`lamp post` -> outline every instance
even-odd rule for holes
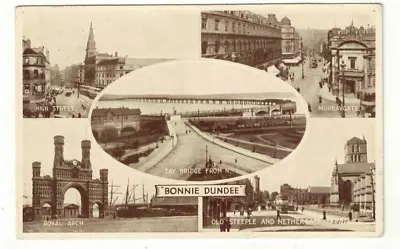
[[[372,166],[371,164],[370,169],[371,184],[372,194],[372,205],[373,219],[375,222],[375,211],[376,213],[375,204],[375,195],[374,180],[375,170]]]
[[[304,73],[304,62],[303,47],[303,42],[301,39],[301,58],[302,72],[302,79],[303,79],[305,78]]]
[[[342,84],[342,96],[343,100],[342,111],[342,117],[345,118],[345,79],[344,74],[346,66],[343,60],[342,61],[340,67],[341,67],[342,73],[342,80],[341,78]]]
[[[205,151],[205,156],[206,162],[205,163],[207,169],[208,163],[208,147],[206,144]]]

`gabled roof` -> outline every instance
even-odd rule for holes
[[[31,54],[32,55],[38,55],[38,52],[31,48],[26,48],[23,53],[25,55]]]
[[[114,116],[129,115],[139,115],[141,114],[141,110],[138,108],[131,109],[129,108],[121,107],[123,108],[104,108],[98,109],[100,108],[93,109],[92,113],[92,117],[100,117],[108,115],[108,113],[112,113]]]
[[[344,174],[347,173],[356,173],[360,174],[365,173],[370,173],[371,167],[374,168],[375,168],[375,163],[348,163],[346,164],[339,164],[337,165],[338,169],[338,173]]]
[[[79,206],[75,204],[71,203],[72,204],[64,204],[64,208],[79,208]]]
[[[153,197],[151,200],[151,206],[155,207],[158,206],[197,206],[198,204],[198,197],[191,196],[189,197]]]
[[[313,194],[329,194],[331,189],[329,188],[331,187],[319,186],[309,186],[308,189],[309,187],[309,192]]]

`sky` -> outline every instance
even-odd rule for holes
[[[140,58],[200,58],[201,37],[200,24],[200,8],[193,6],[178,7],[174,6],[167,7],[138,7],[126,6],[122,7],[114,6],[101,7],[89,6],[91,7],[81,6],[77,7],[23,7],[18,9],[18,21],[21,25],[21,35],[30,38],[33,46],[45,46],[50,52],[50,64],[58,64],[61,69],[69,65],[83,62],[91,22],[93,23],[94,33],[97,48],[99,52],[113,53],[118,52],[119,55]],[[265,5],[260,7],[248,6],[237,6],[230,9],[248,10],[266,16],[270,13],[275,13],[279,21],[285,16],[290,18],[293,26],[299,29],[307,29],[308,27],[316,29],[329,29],[335,26],[344,28],[350,24],[353,19],[355,26],[372,24],[378,15],[378,8],[364,5],[306,5]],[[201,9],[208,10],[225,10],[220,6],[208,6]]]
[[[236,63],[218,60],[202,59],[200,60],[170,61],[153,65],[140,69],[117,80],[106,88],[102,93],[105,94],[129,94],[136,95],[163,94],[188,95],[199,94],[226,94],[257,93],[280,92],[291,93],[298,97],[294,99],[297,103],[298,109],[298,113],[304,113],[305,102],[293,87],[276,77],[264,71]]]
[[[367,141],[368,161],[373,163],[378,157],[378,144],[377,135],[379,133],[375,124],[375,119],[356,119],[352,118],[342,119],[329,119],[329,123],[325,118],[311,118],[307,120],[306,133],[297,149],[279,163],[260,172],[256,173],[260,178],[260,187],[262,190],[275,191],[279,191],[280,185],[287,183],[295,187],[305,188],[309,186],[330,186],[331,182],[331,176],[336,158],[339,164],[344,163],[344,155],[345,157],[344,147],[346,142],[355,136],[362,139],[363,135]]]

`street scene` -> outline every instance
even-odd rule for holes
[[[309,149],[325,157],[314,157],[311,161],[304,156],[300,157],[295,162],[309,161],[308,167],[287,167],[284,172],[278,168],[274,171],[259,172],[252,178],[224,183],[246,185],[245,197],[203,197],[203,232],[291,232],[295,231],[312,232],[328,231],[333,232],[375,232],[378,228],[375,222],[379,218],[377,208],[379,204],[377,197],[377,166],[374,160],[374,136],[372,123],[368,123],[359,132],[356,125],[348,130],[335,135],[322,137],[323,129],[318,130],[310,139],[314,142],[321,140],[330,143],[330,150],[323,146],[319,149]],[[339,130],[347,125],[336,126]],[[361,136],[357,134],[366,134]]]
[[[43,138],[39,144],[44,150],[38,153],[25,153],[24,162],[36,159],[30,162],[31,167],[24,168],[24,184],[22,214],[23,233],[61,233],[106,232],[194,232],[198,230],[198,197],[160,197],[155,194],[155,181],[151,179],[144,181],[142,177],[139,181],[126,166],[118,167],[105,162],[101,156],[91,156],[92,145],[90,140],[84,139],[79,142],[79,137],[85,137],[86,127],[81,125],[80,129],[70,130],[65,137],[57,133],[52,137],[51,131],[44,135],[35,134],[31,136]],[[78,153],[81,149],[82,159],[65,159],[64,154],[68,156],[70,152]],[[38,124],[28,124],[28,128],[44,129],[54,131],[55,127],[38,127]],[[63,130],[68,128],[69,124],[64,124],[57,127]],[[33,142],[28,142],[26,148],[31,147]],[[54,155],[49,153],[54,145]],[[108,168],[101,167],[107,164]],[[34,146],[39,146],[36,141]]]
[[[121,41],[129,41],[129,35],[115,31],[113,45],[108,44],[109,32],[106,27],[100,25],[103,21],[99,19],[100,13],[93,12],[89,15],[76,15],[72,11],[70,15],[75,16],[74,20],[62,21],[57,14],[58,11],[50,12],[43,8],[39,10],[26,11],[24,15],[24,25],[22,41],[23,105],[23,118],[87,118],[89,110],[93,100],[107,85],[133,71],[149,65],[169,60],[163,57],[161,52],[158,57],[152,57],[150,51],[147,56],[134,56],[137,49],[141,42],[136,40],[131,48],[125,48],[124,52],[131,52],[132,54],[121,54],[114,49],[121,47]],[[54,27],[62,27],[68,38],[62,41]],[[31,24],[38,14],[42,16],[42,25],[35,26]],[[92,19],[98,20],[98,35],[101,39],[95,38],[95,24]],[[110,22],[119,25],[120,20],[114,17]],[[103,48],[114,52],[104,52]],[[141,18],[132,16],[132,24],[134,19]],[[49,30],[44,35],[43,30]]]
[[[240,84],[241,79],[231,81],[226,83],[243,93],[217,93],[215,89],[206,87],[213,85],[216,79],[205,80],[201,86],[195,80],[181,76],[189,91],[195,92],[197,86],[210,94],[177,94],[173,92],[158,94],[144,94],[128,94],[139,90],[130,88],[130,82],[137,80],[134,73],[124,81],[116,82],[110,90],[105,92],[95,105],[91,114],[91,124],[93,136],[103,149],[115,159],[134,169],[154,175],[174,179],[192,181],[204,181],[226,179],[255,172],[277,163],[292,153],[303,138],[306,126],[305,110],[292,88],[280,79],[264,74],[265,80],[270,80],[270,89],[276,84],[287,91],[277,92],[260,92],[261,88],[257,88],[258,92],[244,93],[253,89],[244,89]],[[175,81],[175,77],[163,75],[180,70],[181,64],[171,64],[155,71],[148,69],[149,75],[140,74],[141,80],[146,83],[146,91],[159,88],[163,82]],[[221,70],[237,66],[228,63],[221,67],[215,61],[210,65],[208,60],[203,60],[201,64],[197,61],[185,63],[187,70],[206,71],[210,74],[218,73],[222,77]],[[165,77],[162,81],[154,81],[150,76]],[[259,70],[250,69],[258,78]],[[253,74],[242,74],[241,78]],[[221,90],[228,91],[223,87],[221,82]],[[257,84],[263,84],[261,78]],[[116,91],[125,91],[117,95]]]
[[[372,15],[368,18],[361,16],[358,20],[354,13],[343,13],[342,19],[348,19],[348,23],[342,26],[332,26],[319,22],[318,25],[325,28],[313,28],[316,24],[312,17],[308,23],[306,18],[301,18],[301,13],[293,13],[294,18],[302,23],[302,27],[298,28],[298,23],[291,20],[289,15],[272,13],[261,10],[257,12],[244,10],[236,11],[204,11],[201,15],[201,54],[203,58],[219,59],[243,64],[263,70],[288,82],[301,94],[307,103],[311,117],[343,118],[348,117],[375,117],[375,43],[376,37],[375,20]]]

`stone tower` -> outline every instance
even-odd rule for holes
[[[96,44],[94,39],[94,35],[92,23],[90,25],[89,37],[88,38],[86,50],[86,54],[85,59],[87,59],[96,55]]]
[[[90,153],[91,145],[91,141],[87,140],[83,140],[82,142],[81,140],[82,159],[81,161],[82,167],[82,168],[87,169],[91,169]]]
[[[345,163],[366,163],[368,162],[367,153],[367,142],[365,138],[361,139],[357,137],[353,137],[352,139],[348,140],[345,146]]]
[[[55,136],[54,137],[54,142],[55,150],[54,157],[53,168],[59,167],[63,166],[64,162],[63,151],[64,153],[64,137],[59,135]]]

